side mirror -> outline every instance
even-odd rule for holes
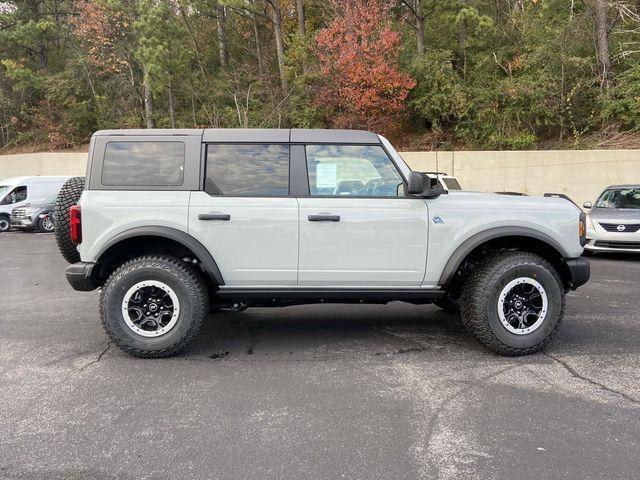
[[[423,174],[418,172],[412,171],[409,179],[408,194],[430,199],[436,198],[442,194],[446,194],[449,192],[444,189],[437,183],[432,187],[429,179]]]
[[[592,207],[592,203],[589,201],[585,201],[583,204],[583,208],[587,209],[591,209]]]
[[[412,171],[410,175],[408,187],[408,193],[412,195],[418,195],[422,194],[425,189],[426,184],[424,175],[418,172]]]

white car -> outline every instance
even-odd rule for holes
[[[598,252],[617,252],[640,253],[640,185],[613,185],[606,188],[599,197],[594,205],[586,201],[583,208],[590,209],[587,224],[587,242],[585,246],[586,252],[592,254]]]
[[[444,190],[451,191],[457,191],[462,190],[461,185],[455,177],[443,172],[422,172],[430,179],[432,180],[432,185],[439,184]]]
[[[13,210],[19,207],[26,207],[32,203],[42,203],[53,195],[57,194],[62,186],[70,177],[66,176],[24,176],[8,178],[0,181],[0,232],[8,231],[11,226],[11,214]]]
[[[459,311],[468,330],[490,349],[502,355],[521,355],[538,351],[552,339],[563,318],[565,292],[588,282],[589,262],[581,256],[585,239],[584,212],[562,198],[521,197],[465,192],[450,193],[409,168],[386,138],[367,131],[277,129],[207,129],[203,130],[118,130],[97,132],[92,136],[86,178],[72,178],[63,188],[56,207],[56,235],[62,254],[73,264],[67,268],[67,279],[77,291],[101,288],[100,315],[107,333],[122,350],[142,358],[174,355],[189,343],[210,311],[334,302],[383,304],[392,301],[437,305]]]

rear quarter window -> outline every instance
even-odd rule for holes
[[[185,146],[183,142],[135,141],[120,141],[106,143],[102,171],[102,184],[106,186],[181,186],[184,180]]]

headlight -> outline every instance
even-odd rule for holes
[[[32,216],[37,210],[38,209],[32,208],[26,208],[25,211],[25,215],[28,216]]]

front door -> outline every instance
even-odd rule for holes
[[[298,204],[296,198],[289,198],[289,146],[280,144],[208,144],[207,149],[204,191],[192,192],[189,210],[189,232],[208,248],[215,259],[221,271],[226,287],[271,287],[296,285],[298,261]]]
[[[298,282],[299,286],[334,287],[418,287],[422,283],[426,265],[428,230],[428,210],[425,200],[405,196],[405,183],[398,170],[380,145],[307,145],[306,157],[310,197],[299,197],[300,246]]]

